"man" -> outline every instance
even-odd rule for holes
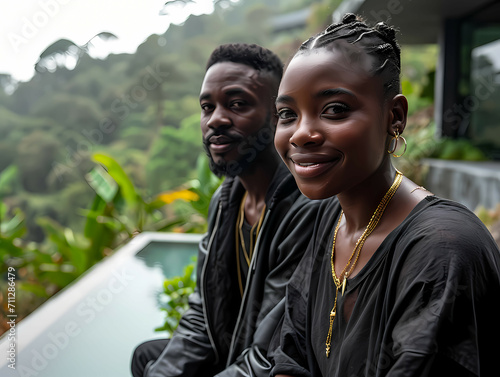
[[[210,56],[200,94],[201,124],[204,145],[214,173],[227,178],[212,199],[210,204],[208,233],[200,243],[199,248],[196,291],[190,296],[190,308],[185,314],[171,339],[145,342],[136,349],[132,362],[133,376],[207,376],[268,375],[270,367],[267,357],[267,348],[283,312],[283,299],[287,282],[302,256],[310,237],[318,202],[310,201],[300,194],[294,180],[276,153],[273,143],[276,120],[274,102],[282,74],[282,63],[274,53],[257,45],[231,44],[218,47]]]

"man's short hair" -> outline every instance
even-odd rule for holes
[[[206,67],[206,71],[214,64],[222,62],[230,62],[244,64],[253,68],[259,71],[268,71],[277,81],[279,83],[283,74],[283,64],[278,56],[270,50],[255,44],[235,43],[221,45],[213,51],[208,60]]]

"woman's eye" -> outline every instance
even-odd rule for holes
[[[281,120],[288,121],[289,121],[296,118],[296,114],[291,110],[287,108],[285,108],[277,111],[278,118]]]
[[[349,106],[346,105],[342,103],[336,103],[328,105],[324,108],[323,114],[328,115],[336,115],[348,112],[350,110]]]

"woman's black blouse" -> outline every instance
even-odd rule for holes
[[[272,373],[299,376],[349,377],[362,376],[465,376],[473,375],[500,376],[500,255],[498,246],[480,220],[470,211],[460,204],[430,195],[418,204],[401,225],[391,232],[360,272],[348,281],[344,295],[338,294],[337,313],[333,328],[330,357],[325,356],[325,343],[329,326],[329,315],[335,299],[335,286],[332,279],[330,263],[333,231],[341,209],[336,200],[325,201],[319,214],[314,237],[301,264],[289,285],[286,300],[286,310],[279,341],[281,345],[273,355],[275,366]]]

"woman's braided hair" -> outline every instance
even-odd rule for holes
[[[400,65],[400,48],[396,40],[396,30],[382,22],[380,22],[373,27],[368,25],[356,15],[349,13],[343,17],[342,22],[331,25],[322,32],[304,42],[297,53],[300,54],[306,51],[320,48],[324,48],[339,39],[343,39],[352,45],[356,44],[368,54],[375,58],[375,65],[372,72],[375,75],[383,76],[385,93],[387,95],[394,95],[401,92],[400,77],[401,68]]]

